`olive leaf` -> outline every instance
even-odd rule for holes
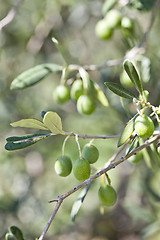
[[[49,130],[42,122],[36,119],[21,119],[21,120],[14,122],[10,124],[12,127],[21,127],[32,128],[36,129]]]
[[[12,81],[10,88],[11,90],[22,89],[31,86],[35,84],[41,80],[48,76],[48,74],[52,73],[53,72],[57,72],[62,71],[62,66],[56,64],[48,63],[46,64],[44,64],[38,65],[25,71],[22,73],[16,78]]]
[[[139,75],[133,63],[127,59],[126,59],[123,64],[124,68],[126,72],[130,78],[131,80],[134,84],[139,93],[142,95],[143,91],[142,83],[140,79]]]
[[[139,148],[139,138],[136,134],[133,139],[131,139],[129,148],[126,154],[126,156],[133,150],[137,148],[138,146]]]
[[[21,230],[17,227],[15,226],[11,226],[9,229],[10,232],[15,236],[17,240],[24,240],[23,234]]]
[[[95,96],[96,98],[103,106],[108,107],[109,105],[109,103],[107,98],[97,83],[94,82],[94,86],[96,94],[95,92]]]
[[[105,85],[113,92],[119,96],[122,97],[129,99],[137,98],[137,96],[132,93],[132,92],[127,89],[116,83],[110,82],[105,82]]]
[[[119,139],[117,147],[119,147],[125,143],[130,137],[132,134],[134,130],[134,119],[136,118],[132,118],[127,124],[122,133]]]
[[[60,116],[55,112],[50,111],[48,112],[44,115],[43,122],[46,128],[50,130],[51,131],[53,135],[60,134],[64,134],[62,130],[62,122]]]
[[[90,188],[91,184],[91,183],[86,186],[84,188],[80,193],[77,199],[74,203],[72,207],[71,213],[71,217],[72,221],[75,221],[75,219],[79,211],[81,206],[82,206],[84,200]]]
[[[5,146],[5,149],[9,151],[18,150],[28,147],[52,135],[51,133],[47,134],[30,134],[22,136],[16,136],[10,137],[6,139],[7,142]]]

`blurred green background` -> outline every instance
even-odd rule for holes
[[[119,76],[122,70],[122,66],[107,68],[100,72],[91,72],[92,80],[98,82],[110,101],[110,107],[106,108],[99,105],[93,115],[87,117],[77,114],[75,103],[71,101],[64,105],[59,106],[53,99],[52,92],[59,83],[61,75],[57,74],[52,74],[39,84],[21,91],[10,91],[10,84],[15,77],[26,69],[42,63],[49,62],[64,64],[60,54],[51,40],[54,36],[63,45],[68,62],[82,65],[101,64],[108,60],[122,58],[131,47],[141,41],[142,35],[149,23],[151,12],[138,10],[127,6],[122,9],[122,13],[127,16],[131,16],[137,27],[137,34],[132,43],[123,36],[120,30],[116,30],[112,38],[106,42],[98,39],[95,35],[95,24],[102,16],[101,9],[104,1],[90,0],[45,0],[23,0],[13,21],[0,32],[0,147],[0,237],[5,234],[9,226],[16,225],[24,232],[25,239],[32,239],[41,235],[55,204],[48,204],[49,200],[53,199],[79,184],[72,174],[64,179],[56,175],[54,169],[54,162],[61,153],[64,137],[57,136],[44,140],[29,148],[13,152],[9,152],[4,149],[5,139],[10,136],[39,132],[28,129],[13,128],[8,124],[23,118],[36,118],[41,120],[41,111],[55,111],[61,116],[64,130],[78,133],[95,135],[104,134],[120,134],[126,123],[129,119],[122,107],[118,97],[108,91],[103,84],[107,79],[119,82]],[[100,215],[97,192],[100,184],[100,179],[95,180],[85,200],[79,215],[76,219],[76,224],[71,222],[70,213],[73,203],[78,196],[79,191],[65,200],[48,232],[47,239],[85,239],[132,240],[147,239],[158,240],[160,236],[160,191],[159,186],[160,182],[159,169],[150,170],[143,162],[135,166],[127,162],[109,173],[113,186],[117,189],[118,197],[118,203],[112,208],[105,208],[105,215]],[[150,91],[150,101],[156,105],[160,104],[160,72],[159,68],[160,60],[160,49],[159,45],[160,33],[159,29],[160,23],[160,11],[158,11],[157,17],[150,33],[147,44],[145,56],[149,58],[151,62],[148,79],[144,83],[145,89]],[[95,144],[100,151],[100,160],[94,165],[98,168],[103,167],[106,162],[116,150],[117,140],[95,140]],[[73,137],[66,142],[66,154],[70,155],[73,162],[78,156],[78,149]],[[0,0],[0,19],[4,18],[15,2],[15,0]],[[80,139],[81,146],[89,141]],[[134,112],[133,105],[129,102],[133,114]]]

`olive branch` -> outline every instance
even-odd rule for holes
[[[49,203],[56,202],[56,205],[50,217],[44,230],[39,238],[39,240],[43,240],[47,232],[57,213],[64,199],[68,197],[72,194],[85,186],[86,186],[99,177],[112,169],[116,168],[119,165],[131,157],[139,152],[143,149],[148,147],[149,146],[153,143],[160,139],[160,132],[155,132],[153,137],[150,139],[145,141],[144,144],[143,144],[132,151],[128,154],[122,157],[121,157],[116,161],[115,162],[116,159],[125,148],[126,146],[129,142],[131,138],[127,140],[127,142],[110,158],[107,163],[107,167],[104,168],[80,184],[76,186],[64,194],[61,195],[57,198],[53,200],[50,200]]]

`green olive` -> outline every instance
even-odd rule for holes
[[[79,181],[83,181],[89,178],[90,176],[90,166],[87,160],[83,158],[78,158],[75,162],[73,167],[73,171],[75,178],[79,180]]]
[[[107,186],[102,186],[100,187],[98,192],[99,198],[102,204],[106,206],[113,206],[111,205],[115,204],[117,197],[117,195],[114,189],[111,185],[105,185]]]
[[[119,25],[120,27],[121,21],[121,14],[118,10],[114,9],[111,10],[107,13],[105,17],[105,21],[107,22],[109,28],[110,27],[112,29],[114,29],[118,27]]]
[[[55,163],[55,170],[58,175],[64,177],[68,176],[71,172],[72,168],[72,164],[71,159],[67,156],[59,156]]]
[[[95,32],[98,38],[99,37],[101,39],[106,40],[111,38],[112,36],[112,29],[108,26],[107,22],[103,19],[99,21],[98,21],[95,27]]]
[[[133,29],[133,23],[131,19],[127,17],[123,17],[121,21],[121,27],[128,30],[132,31]]]
[[[83,88],[83,83],[81,79],[78,79],[74,81],[71,88],[70,94],[72,99],[75,99],[73,100],[77,101],[79,97],[83,94],[84,89]]]
[[[62,85],[60,85],[57,87],[56,88],[53,93],[53,96],[57,103],[61,104],[65,103],[69,100],[70,96],[69,90],[66,86]]]
[[[83,147],[82,152],[82,157],[84,158],[91,164],[95,163],[98,159],[99,155],[99,152],[97,148],[92,144],[87,144]]]
[[[77,109],[80,114],[89,115],[93,113],[95,109],[95,104],[91,97],[87,95],[82,95],[78,98],[77,105]]]
[[[136,118],[135,123],[135,131],[138,136],[142,138],[149,138],[151,135],[152,137],[152,135],[154,131],[154,126],[153,122],[147,115],[143,114],[144,115],[140,115]]]

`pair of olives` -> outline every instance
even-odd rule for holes
[[[132,22],[128,17],[124,17],[122,18],[120,11],[116,10],[117,9],[113,9],[108,12],[107,13],[103,19],[98,21],[95,27],[95,32],[97,36],[101,39],[106,40],[111,38],[113,34],[113,32],[116,28],[121,26],[121,28],[127,31],[132,31],[133,27],[133,23]]]
[[[99,152],[97,148],[92,144],[87,144],[83,147],[82,154],[82,158],[78,158],[75,162],[73,166],[73,171],[75,178],[79,180],[79,181],[83,181],[90,177],[90,164],[91,164],[95,163],[98,159],[99,155]],[[71,172],[72,168],[72,164],[71,159],[67,156],[59,156],[55,163],[55,170],[58,175],[64,177],[68,176]]]
[[[70,98],[70,97],[75,101],[77,102],[77,109],[80,114],[89,115],[93,113],[95,109],[95,103],[91,96],[88,96],[90,95],[84,93],[83,83],[81,79],[78,79],[74,81],[71,87],[71,88],[70,92],[69,89],[67,86],[63,85],[59,85],[55,90],[53,94],[54,98],[55,99],[57,103],[62,104],[66,103]]]

